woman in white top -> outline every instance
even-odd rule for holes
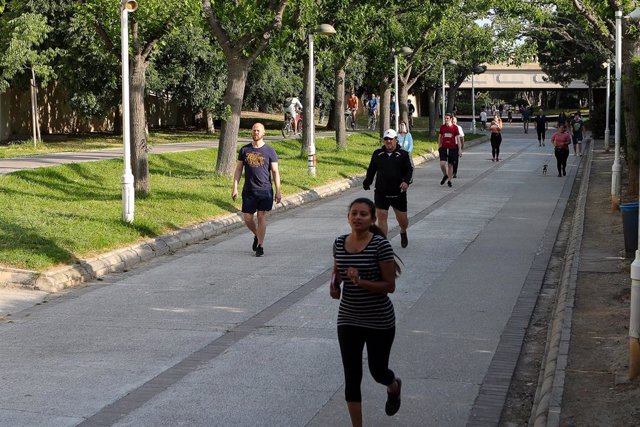
[[[400,147],[411,154],[413,149],[413,139],[411,134],[408,130],[407,124],[403,120],[399,124],[399,131],[397,135],[397,140]]]
[[[453,164],[453,178],[457,178],[457,174],[459,161],[459,158],[462,157],[464,145],[464,137],[465,135],[463,130],[461,126],[457,124],[457,117],[453,116],[455,117],[452,118],[453,124],[457,126],[459,132],[458,139],[459,153],[458,160],[456,160]]]

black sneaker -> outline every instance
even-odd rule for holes
[[[448,178],[447,174],[446,176],[445,174],[440,182],[440,185],[444,185],[445,181],[446,182]]]
[[[564,177],[565,175],[566,177],[566,171],[563,167],[563,173],[562,171]]]
[[[252,245],[252,250],[255,252],[257,249],[258,245],[258,241],[257,236],[254,235],[254,237]]]
[[[255,252],[255,256],[258,257],[262,257],[264,254],[264,250],[262,246],[260,245],[258,245]]]
[[[452,187],[452,182],[450,181],[447,182],[448,187],[452,188],[450,187]]]
[[[396,393],[393,394],[389,393],[387,399],[385,406],[385,411],[388,416],[392,416],[396,414],[400,408],[401,404],[401,389],[402,383],[401,379],[396,377],[395,379],[398,385],[398,389]]]
[[[400,235],[401,239],[401,246],[402,248],[406,248],[408,245],[408,239],[407,234],[406,232],[402,233],[401,231]]]

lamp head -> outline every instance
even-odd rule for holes
[[[452,59],[448,59],[444,61],[443,62],[444,65],[450,64],[448,65],[456,65],[458,64],[456,60]]]
[[[402,56],[407,56],[412,54],[414,50],[409,47],[405,46],[401,48],[399,54]]]
[[[336,33],[336,31],[332,25],[328,24],[321,24],[315,29],[314,33],[321,35],[331,35]]]
[[[138,9],[138,4],[136,0],[122,0],[122,10],[126,10],[128,12],[134,12]]]
[[[637,20],[636,21],[640,20],[640,7],[636,7],[627,17],[633,20]]]
[[[474,66],[473,70],[472,70],[474,74],[481,74],[487,71],[487,66],[485,65],[477,65],[475,66]]]

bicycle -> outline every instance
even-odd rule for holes
[[[356,129],[356,123],[354,115],[354,111],[348,109],[345,111],[346,121],[348,126],[350,126],[352,131]]]
[[[291,135],[295,134],[294,119],[289,112],[286,112],[284,121],[283,126],[281,130],[283,137],[286,138]],[[303,118],[302,113],[297,113],[295,118],[297,125],[298,134],[302,133],[303,122]]]
[[[375,130],[377,125],[377,120],[376,115],[374,110],[369,110],[368,113],[368,120],[367,129],[370,130]]]

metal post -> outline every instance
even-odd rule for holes
[[[134,10],[127,8],[127,0],[123,0],[121,10],[121,51],[122,73],[122,105],[124,160],[124,172],[122,178],[122,217],[124,222],[132,223],[134,219],[134,179],[131,168],[130,126],[129,83],[129,59],[128,36],[128,12]]]
[[[615,54],[616,54],[615,65],[615,113],[614,136],[615,151],[614,156],[614,162],[612,168],[612,181],[611,198],[613,210],[618,210],[620,201],[620,195],[621,185],[620,180],[622,167],[620,161],[620,139],[621,99],[622,86],[621,83],[622,61],[622,44],[621,29],[622,11],[615,11],[616,25]]]
[[[442,120],[444,124],[444,117],[446,112],[445,109],[445,67],[443,63],[442,70]]]
[[[610,114],[610,62],[606,62],[606,78],[607,82],[606,87],[606,124],[604,138],[605,139],[604,144],[604,148],[605,152],[609,152],[610,136],[610,127],[609,129]]]
[[[475,74],[472,70],[472,119],[471,130],[475,135],[476,131],[476,121],[475,116],[476,118],[475,107],[475,95],[474,80],[474,76]]]
[[[395,92],[394,101],[395,129],[397,133],[399,130],[399,107],[398,98],[399,100],[398,93],[398,55],[394,51],[394,59],[395,81]]]
[[[316,162],[315,139],[315,129],[313,113],[314,105],[315,90],[314,67],[314,61],[313,57],[314,53],[314,39],[313,32],[309,32],[309,70],[308,83],[310,86],[309,90],[311,109],[311,117],[306,118],[306,120],[311,120],[308,154],[308,174],[314,177],[316,176]]]
[[[640,375],[640,248],[635,251],[635,258],[631,266],[630,272],[631,284],[630,310],[629,343],[629,375],[631,380],[637,379]],[[616,15],[616,121],[616,136],[619,132],[621,92],[621,83],[619,79],[621,74],[622,32],[621,28],[622,12],[617,10]],[[640,7],[638,7],[627,17],[634,20],[640,19]],[[638,234],[640,237],[640,229]]]

